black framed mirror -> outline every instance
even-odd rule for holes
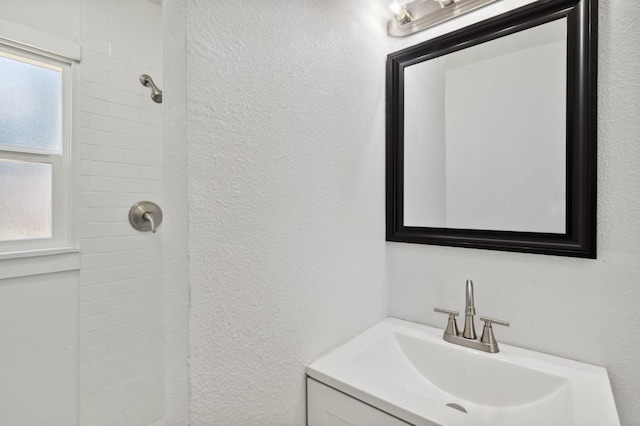
[[[391,54],[387,57],[386,128],[386,241],[442,245],[591,258],[596,258],[596,158],[597,8],[597,0],[541,0],[507,13]]]

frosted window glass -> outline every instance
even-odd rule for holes
[[[0,55],[0,145],[10,145],[22,147],[60,151],[62,136],[61,118],[62,104],[62,80],[60,71],[12,59]]]
[[[51,238],[52,234],[52,168],[51,164],[34,163],[18,161],[0,160],[0,241]]]

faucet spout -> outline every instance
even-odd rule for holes
[[[474,295],[473,284],[472,280],[467,280],[466,283],[466,305],[465,314],[470,315],[475,315],[474,299]]]
[[[477,337],[474,321],[475,312],[474,301],[473,284],[472,280],[466,280],[466,299],[465,318],[465,322],[463,332],[463,337],[469,339],[476,339]]]

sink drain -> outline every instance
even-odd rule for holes
[[[458,404],[453,403],[449,403],[445,405],[449,407],[450,407],[459,411],[464,412],[462,413],[467,413],[466,409],[460,405]]]

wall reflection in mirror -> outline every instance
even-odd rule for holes
[[[387,59],[386,240],[391,241],[596,258],[596,194],[597,24],[597,0],[539,0],[503,14],[390,54]]]
[[[567,22],[564,18],[409,66],[404,68],[404,226],[556,233],[564,233],[566,229],[566,94]]]

